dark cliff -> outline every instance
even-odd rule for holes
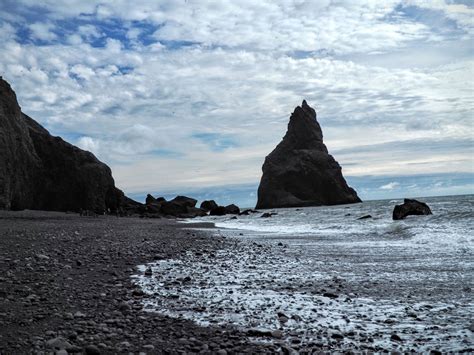
[[[91,153],[80,149],[66,142],[59,137],[54,137],[38,123],[21,112],[14,92],[8,83],[0,77],[0,208],[7,209],[36,209],[65,211],[69,210],[74,211],[84,209],[96,211],[115,210],[119,208],[124,199],[123,192],[115,187],[110,168],[99,160]]]
[[[348,186],[342,174],[341,168],[337,161],[331,156],[323,142],[323,136],[321,128],[316,119],[316,112],[304,100],[302,105],[297,107],[291,115],[286,134],[283,139],[271,153],[266,158],[262,168],[263,173],[258,190],[258,200],[256,208],[279,208],[343,204],[361,202],[355,190]]]

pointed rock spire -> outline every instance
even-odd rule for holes
[[[257,208],[273,208],[330,205],[360,202],[361,201],[354,190],[348,186],[342,174],[341,168],[335,159],[331,156],[323,142],[323,136],[321,128],[316,118],[316,111],[303,100],[302,105],[297,107],[291,115],[287,131],[283,139],[277,146],[266,158],[262,168],[263,172],[258,191],[258,197]]]

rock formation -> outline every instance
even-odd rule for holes
[[[201,203],[200,208],[206,211],[210,211],[218,207],[217,203],[213,200],[206,200]]]
[[[14,92],[8,83],[0,77],[0,209],[35,209],[65,211],[91,210],[99,212],[118,209],[124,200],[124,193],[115,187],[110,168],[101,162],[91,153],[80,149],[64,141],[58,137],[51,136],[48,131],[35,121],[21,112]]]
[[[271,153],[266,158],[262,168],[263,173],[258,190],[258,200],[256,208],[274,208],[331,205],[361,202],[355,190],[348,186],[342,174],[340,164],[331,156],[323,142],[323,135],[320,127],[316,119],[316,112],[304,100],[302,105],[297,107],[291,115],[286,134],[283,139]]]
[[[393,220],[399,220],[403,219],[409,215],[431,215],[432,211],[427,204],[413,199],[404,199],[404,203],[401,205],[396,205],[393,211]]]
[[[230,204],[230,205],[225,206],[226,214],[239,214],[240,212],[240,208],[234,204]]]
[[[172,200],[163,202],[161,206],[161,212],[165,215],[174,216],[178,216],[183,215],[188,213],[188,208],[194,209],[198,200],[184,196],[177,196]]]

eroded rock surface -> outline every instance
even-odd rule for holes
[[[290,118],[287,132],[283,139],[278,145],[266,158],[262,169],[263,173],[258,191],[258,200],[256,208],[276,208],[310,206],[343,204],[361,202],[355,190],[348,186],[342,174],[341,168],[337,161],[331,156],[323,142],[323,135],[319,124],[316,119],[316,112],[304,100],[301,106],[296,107]]]
[[[398,220],[403,219],[410,215],[430,215],[432,214],[431,210],[427,204],[413,199],[404,199],[404,203],[401,205],[396,205],[393,211],[393,220]]]
[[[91,153],[78,148],[66,142],[59,137],[54,137],[38,123],[23,113],[17,101],[15,93],[7,82],[0,77],[0,209],[33,209],[67,211],[89,210],[100,212],[108,210],[118,210],[124,198],[123,192],[115,187],[110,168],[99,160]]]

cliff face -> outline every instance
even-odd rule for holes
[[[7,209],[38,209],[64,211],[68,210],[75,211],[82,209],[101,211],[108,209],[114,210],[118,208],[122,202],[124,197],[123,192],[116,188],[109,167],[101,162],[91,153],[80,149],[64,141],[60,138],[52,136],[40,124],[21,112],[14,92],[6,81],[0,78],[0,208]]]
[[[263,173],[258,190],[258,200],[256,208],[279,208],[343,204],[361,202],[355,190],[348,186],[342,174],[340,165],[329,153],[323,142],[323,136],[321,128],[316,119],[316,112],[304,100],[301,106],[296,107],[290,118],[287,132],[283,139],[271,153],[266,158],[262,168]]]

